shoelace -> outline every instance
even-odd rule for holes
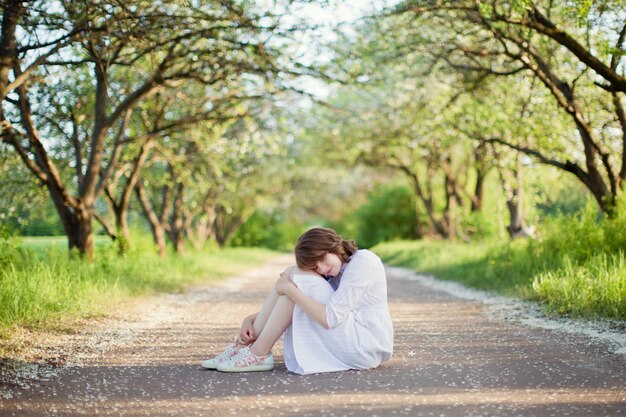
[[[216,362],[223,362],[229,359],[237,354],[240,350],[238,352],[237,348],[240,346],[239,337],[236,337],[234,342],[230,345],[226,347],[226,349],[216,356],[215,359]]]
[[[229,346],[222,352],[215,357],[216,362],[217,361],[220,361],[227,358],[231,357],[234,351],[234,348],[231,346]]]
[[[263,362],[267,356],[267,355],[259,357],[250,352],[248,348],[244,348],[239,351],[236,355],[231,358],[233,365],[238,368],[248,366],[259,363]]]
[[[223,362],[229,359],[238,353],[236,350],[237,348],[237,343],[234,343],[230,345],[223,351],[215,357],[215,361],[218,362]]]

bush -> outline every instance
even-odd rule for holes
[[[373,249],[387,262],[412,268],[420,272],[430,273],[440,278],[454,280],[472,287],[543,301],[550,312],[585,317],[605,317],[626,320],[626,259],[624,253],[626,246],[626,216],[608,220],[598,215],[597,206],[589,203],[584,210],[575,215],[562,216],[542,223],[543,240],[487,241],[471,243],[440,241],[395,242],[380,245]]]
[[[394,186],[384,185],[376,188],[373,192],[369,194],[367,202],[355,210],[352,216],[356,225],[355,238],[360,247],[370,247],[382,242],[403,239],[411,239],[416,237],[417,223],[415,208],[415,202],[412,192],[405,186]]]
[[[228,246],[235,247],[263,247],[275,250],[284,251],[292,251],[296,241],[299,236],[306,228],[286,218],[285,214],[278,211],[268,212],[257,210],[241,227],[234,235],[228,243]]]
[[[464,232],[472,239],[486,239],[498,236],[498,225],[496,220],[495,222],[492,216],[483,212],[474,212],[468,214],[462,219],[461,226]]]
[[[15,262],[23,263],[30,258],[30,253],[22,248],[18,237],[12,232],[11,228],[7,225],[0,224],[0,270],[7,267],[10,263]]]

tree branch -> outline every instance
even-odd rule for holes
[[[548,165],[553,166],[562,170],[572,173],[585,182],[589,175],[579,166],[575,163],[568,160],[565,162],[558,161],[547,157],[537,150],[526,147],[513,144],[499,138],[488,138],[484,140],[487,143],[496,143],[518,151],[530,156],[534,157],[542,163]]]
[[[93,214],[95,218],[103,227],[108,236],[114,241],[116,240],[118,236],[117,235],[114,228],[109,225],[106,221],[99,213],[94,210]]]
[[[48,153],[40,140],[38,131],[34,127],[29,103],[24,85],[20,85],[17,89],[19,100],[22,123],[26,130],[26,137],[29,142],[34,148],[34,155],[40,171],[45,173],[46,184],[58,193],[66,204],[74,208],[79,208],[79,201],[69,193],[64,185],[59,173],[54,164],[50,159]],[[20,70],[17,63],[13,71],[19,74]],[[27,162],[27,164],[32,171],[33,164]]]
[[[70,110],[70,115],[72,123],[72,132],[71,141],[73,145],[75,158],[75,169],[78,186],[84,181],[83,172],[82,153],[79,135],[79,124],[75,114],[73,110]]]
[[[112,154],[106,168],[101,174],[100,182],[96,190],[96,195],[99,195],[102,190],[107,188],[113,171],[115,168],[120,157],[122,149],[123,139],[131,117],[132,111],[128,110],[125,114],[118,131],[116,135]]]
[[[514,19],[502,15],[494,14],[496,20],[511,24],[523,26],[532,29],[537,32],[547,36],[566,48],[571,52],[582,62],[591,68],[606,80],[619,91],[626,92],[626,77],[619,75],[612,66],[608,66],[596,57],[586,48],[565,31],[556,26],[549,18],[544,15],[533,5],[528,19]]]
[[[3,120],[0,124],[0,134],[3,141],[13,146],[25,164],[36,177],[44,184],[48,182],[48,176],[30,157],[27,150],[20,144],[16,131],[9,121]],[[25,136],[21,132],[19,136]]]
[[[38,58],[30,65],[25,70],[15,73],[15,77],[13,81],[9,83],[6,87],[0,90],[0,100],[4,99],[9,93],[26,82],[33,71],[38,68],[41,64],[45,62],[48,57],[55,53],[66,44],[58,44],[47,53],[43,55]]]

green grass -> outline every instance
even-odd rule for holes
[[[386,262],[394,265],[408,267],[422,273],[432,274],[442,279],[456,281],[468,286],[484,290],[496,291],[508,295],[520,296],[525,293],[532,283],[533,269],[540,269],[536,263],[531,262],[527,253],[526,242],[521,241],[507,242],[482,242],[469,244],[461,242],[433,241],[399,241],[380,244],[372,249]]]
[[[547,271],[537,275],[533,282],[533,288],[538,297],[545,300],[551,310],[561,314],[570,314],[578,316],[591,317],[597,316],[615,318],[626,320],[626,262],[623,252],[613,255],[600,254],[590,259],[583,265],[576,265],[566,257],[563,267],[554,271]]]
[[[466,286],[539,301],[543,303],[549,312],[587,318],[610,318],[626,320],[626,260],[623,252],[626,247],[626,219],[598,220],[593,212],[585,212],[576,217],[562,218],[544,225],[544,236],[541,240],[491,241],[473,243],[434,241],[401,241],[380,244],[372,249],[385,261],[394,265],[409,267],[419,272],[431,274],[441,279],[458,281]]]
[[[0,241],[0,339],[9,337],[13,331],[19,328],[40,329],[56,329],[63,328],[78,320],[110,313],[118,303],[159,292],[178,292],[191,284],[212,282],[261,264],[277,254],[266,249],[244,248],[210,249],[202,252],[190,251],[183,255],[168,254],[165,258],[158,257],[153,251],[136,248],[123,258],[118,257],[112,245],[97,251],[94,261],[90,263],[70,254],[52,238],[46,246],[45,239],[38,239],[33,241],[17,242]]]
[[[19,243],[22,248],[29,250],[39,255],[42,255],[51,248],[63,249],[67,248],[67,237],[63,236],[26,236],[19,238]],[[94,239],[96,250],[107,248],[112,245],[111,239],[107,236],[95,236]]]

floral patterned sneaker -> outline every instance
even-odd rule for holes
[[[201,366],[206,369],[216,369],[218,364],[226,361],[237,354],[240,349],[240,346],[237,340],[229,346],[227,346],[225,350],[213,358],[207,359],[201,362]]]
[[[245,372],[268,371],[274,369],[274,362],[273,355],[271,354],[261,356],[257,356],[250,352],[249,347],[243,347],[238,353],[227,360],[217,364],[217,370],[223,372]]]

